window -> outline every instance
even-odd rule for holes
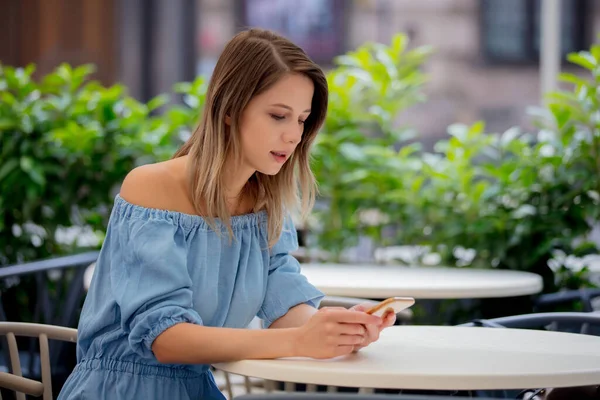
[[[485,59],[493,63],[535,63],[539,60],[541,25],[541,0],[481,0],[481,19],[482,49]],[[586,32],[586,13],[588,6],[588,0],[562,0],[560,16],[561,30],[561,51],[564,57],[569,53],[587,48],[588,44]]]
[[[343,52],[343,42],[345,23],[345,0],[276,0],[244,0],[239,2],[239,20],[241,28],[258,27],[275,31],[290,39],[304,49],[315,62],[326,64],[331,63],[332,59]]]

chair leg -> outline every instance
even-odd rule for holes
[[[273,392],[275,388],[275,382],[271,380],[265,380],[264,383],[264,387],[266,392],[269,393]]]
[[[22,377],[22,372],[21,368],[20,361],[16,339],[14,333],[10,332],[6,334],[11,362],[12,373],[17,376]],[[15,396],[17,400],[27,400],[24,394],[19,392],[15,392]]]
[[[296,384],[292,382],[285,382],[284,385],[284,391],[287,392],[294,392],[296,389]]]
[[[246,391],[247,394],[251,394],[252,390],[251,385],[250,378],[246,376],[244,376],[244,383]]]
[[[50,353],[49,349],[48,338],[46,334],[40,334],[39,338],[40,352],[41,372],[42,378],[42,382],[44,386],[43,400],[52,400],[52,383],[50,361]]]
[[[233,399],[233,392],[231,383],[230,378],[230,376],[228,372],[223,371],[225,379],[226,387],[229,397],[229,399]]]

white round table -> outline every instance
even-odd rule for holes
[[[302,272],[310,282],[327,295],[382,299],[395,296],[406,296],[423,299],[489,298],[519,296],[540,293],[543,288],[542,278],[537,274],[515,271],[487,269],[389,266],[344,264],[308,264],[301,264]]]
[[[600,337],[576,334],[519,329],[463,327],[425,326],[394,326],[383,331],[380,340],[356,354],[327,360],[315,360],[307,358],[293,358],[270,360],[249,360],[231,363],[214,364],[216,368],[235,374],[279,381],[349,387],[430,390],[473,390],[518,389],[545,387],[561,387],[600,384]]]

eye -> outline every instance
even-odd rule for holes
[[[285,117],[280,115],[274,114],[270,114],[271,118],[272,118],[277,121],[283,120]]]

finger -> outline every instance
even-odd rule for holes
[[[350,310],[356,311],[360,311],[364,312],[371,308],[371,307],[376,304],[366,303],[361,303],[350,308]]]
[[[365,336],[366,336],[365,344],[371,343],[379,339],[380,328],[374,325],[368,325],[366,328],[367,332]]]
[[[326,311],[328,312],[336,310],[345,311],[347,311],[347,309],[343,307],[336,306],[333,306],[329,307],[323,307],[319,310],[322,311]]]
[[[385,315],[384,320],[382,328],[386,328],[394,325],[396,321],[396,315],[394,312],[390,312]]]
[[[340,335],[338,341],[338,346],[353,346],[362,345],[365,341],[365,337],[360,335]]]
[[[338,331],[340,334],[355,335],[363,336],[367,333],[367,329],[364,325],[360,324],[339,323],[341,324],[338,324]]]
[[[350,310],[332,310],[329,314],[332,318],[338,322],[347,323],[369,324],[378,325],[382,323],[382,318],[377,316],[372,315],[362,312],[357,312]]]

